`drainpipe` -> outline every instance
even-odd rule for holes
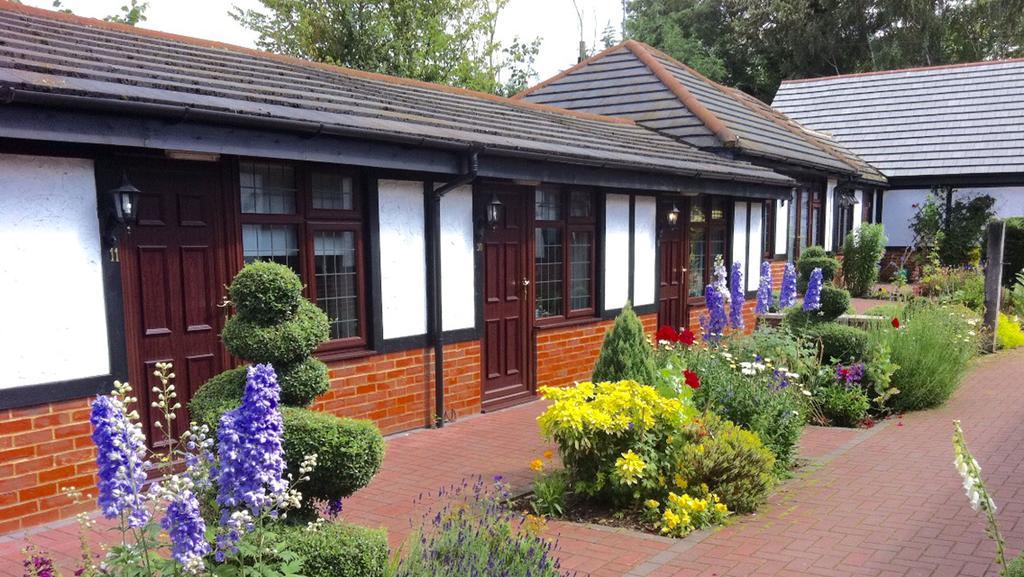
[[[445,194],[459,187],[472,182],[476,178],[478,170],[478,152],[474,151],[468,156],[466,172],[431,192],[429,200],[428,221],[429,232],[428,237],[429,247],[430,293],[431,327],[433,335],[434,362],[435,412],[435,426],[439,428],[444,426],[445,407],[443,369],[443,351],[444,345],[442,313],[441,243],[440,238],[440,208],[441,200]]]

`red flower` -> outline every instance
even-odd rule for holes
[[[900,326],[900,322],[898,318],[894,316],[891,320],[891,324],[894,328],[898,329]]]
[[[671,327],[666,325],[659,328],[654,339],[659,342],[661,341],[676,342],[679,338],[679,334]]]
[[[701,387],[699,376],[695,372],[688,370],[684,370],[683,375],[684,375],[685,383],[693,389],[695,390]]]
[[[695,336],[694,332],[687,328],[678,334],[677,342],[683,343],[689,346],[693,345],[695,341]]]

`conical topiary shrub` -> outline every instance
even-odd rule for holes
[[[597,382],[627,380],[632,380],[642,384],[653,385],[655,381],[655,368],[652,349],[644,333],[644,327],[628,302],[615,320],[613,325],[605,335],[601,350],[592,375],[592,381]]]
[[[302,283],[296,274],[286,266],[275,263],[258,261],[247,265],[235,276],[227,290],[236,313],[225,322],[222,339],[232,355],[253,363],[270,363],[277,373],[283,409],[286,460],[291,473],[297,474],[298,465],[307,453],[317,453],[320,465],[310,474],[310,480],[303,485],[303,493],[313,498],[331,501],[347,496],[367,483],[378,470],[383,457],[384,444],[378,429],[370,422],[346,419],[305,409],[318,396],[329,389],[329,377],[326,365],[312,356],[316,348],[330,336],[327,314],[302,296]],[[189,405],[193,420],[216,429],[221,414],[238,406],[245,386],[246,368],[238,366],[212,378],[197,391]]]

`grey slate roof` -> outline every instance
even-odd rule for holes
[[[846,157],[853,153],[837,154],[825,135],[810,135],[800,126],[749,95],[709,80],[692,69],[651,47],[635,40],[628,40],[516,96],[525,100],[577,110],[627,118],[684,142],[703,148],[733,148],[747,155],[809,167],[834,174],[857,175],[883,183],[885,178],[861,161],[852,165]]]
[[[773,103],[775,107],[809,127],[829,134],[890,177],[909,177],[970,174],[1024,173],[1024,60],[1009,60],[789,81],[782,83]]]
[[[630,122],[525,103],[476,92],[364,72],[195,39],[121,26],[0,1],[0,94],[6,89],[99,97],[113,100],[178,105],[255,117],[306,121],[354,130],[362,137],[418,139],[428,146],[461,144],[482,147],[483,153],[666,174],[784,185],[793,182],[786,177],[747,163],[729,160],[668,139]]]

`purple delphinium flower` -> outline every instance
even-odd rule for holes
[[[744,327],[743,313],[744,297],[744,288],[742,268],[740,262],[734,262],[731,269],[730,286],[730,302],[729,319],[731,327],[735,329],[740,329]]]
[[[166,514],[161,522],[161,527],[168,533],[172,546],[171,552],[172,558],[176,561],[189,573],[198,573],[203,567],[203,558],[210,553],[211,548],[205,537],[206,525],[200,512],[198,499],[190,489],[184,489],[176,493],[167,507]]]
[[[796,296],[797,275],[795,266],[791,263],[787,263],[784,270],[783,278],[781,288],[779,303],[780,308],[784,309],[795,304]]]
[[[808,286],[804,296],[803,307],[803,311],[814,311],[820,309],[820,297],[822,285],[822,269],[819,267],[813,270],[809,278]]]
[[[700,324],[702,328],[703,338],[706,342],[718,343],[721,339],[727,324],[727,319],[725,309],[724,296],[714,285],[710,284],[705,287],[705,302],[708,314],[700,316]]]
[[[760,276],[756,302],[755,313],[762,314],[769,312],[773,302],[771,267],[769,261],[763,261],[760,270]]]
[[[219,466],[216,472],[219,488],[217,501],[221,508],[221,523],[231,536],[228,540],[218,539],[220,548],[233,545],[242,530],[248,530],[249,523],[240,522],[234,507],[242,507],[253,519],[265,512],[274,513],[271,509],[276,496],[287,490],[287,484],[282,477],[285,467],[282,444],[283,430],[282,416],[278,408],[280,390],[273,367],[267,363],[249,367],[242,403],[239,407],[222,415],[217,433]]]
[[[97,448],[98,504],[104,516],[109,519],[119,518],[122,514],[128,513],[128,525],[133,528],[143,527],[151,517],[145,505],[142,489],[147,477],[147,468],[145,438],[139,425],[129,418],[124,402],[118,397],[102,395],[96,398],[91,407],[90,421],[93,427],[92,440]]]

